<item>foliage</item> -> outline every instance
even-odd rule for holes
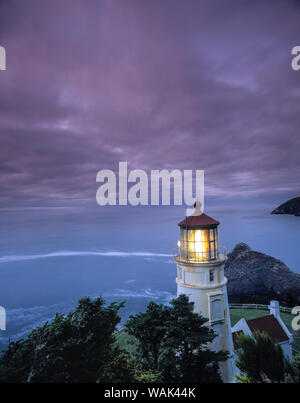
[[[139,357],[145,368],[150,369],[158,369],[159,365],[158,365],[161,341],[166,333],[165,324],[167,317],[167,308],[163,305],[150,302],[145,313],[141,313],[130,317],[125,326],[128,334],[134,336],[138,341]]]
[[[131,357],[127,352],[119,350],[115,357],[111,361],[107,369],[106,379],[100,379],[99,382],[103,382],[103,380],[106,382],[119,383],[154,383],[162,381],[160,373],[151,370],[145,371],[137,360]]]
[[[54,382],[67,383],[84,382],[113,383],[196,382],[221,382],[219,371],[219,364],[228,358],[228,353],[211,351],[209,347],[215,336],[213,331],[207,326],[207,320],[193,311],[193,305],[186,296],[182,295],[166,306],[150,302],[145,312],[130,317],[122,331],[116,329],[120,321],[119,312],[124,303],[106,305],[101,297],[94,300],[84,298],[80,300],[75,310],[67,315],[56,315],[53,321],[35,329],[25,339],[10,343],[7,349],[0,358],[0,382]],[[291,364],[286,363],[280,346],[274,345],[266,334],[255,333],[253,337],[242,335],[238,338],[237,364],[242,373],[238,378],[239,382],[281,382],[288,379],[298,383],[300,379],[300,357],[296,356]],[[125,351],[125,339],[128,333],[131,345],[129,351]],[[117,343],[117,335],[121,335],[122,343]]]
[[[238,382],[239,383],[253,383],[249,377],[247,375],[243,374],[244,375],[235,375],[234,377]]]
[[[290,374],[294,383],[300,383],[300,354],[296,354],[298,355],[295,355],[292,361],[290,370]]]
[[[116,342],[116,336],[119,332],[116,327],[120,320],[118,313],[124,302],[115,303],[105,306],[103,299],[100,297],[94,300],[87,298],[80,299],[75,310],[67,315],[56,315],[52,322],[36,328],[27,336],[26,340],[20,340],[10,343],[7,349],[0,357],[0,383],[39,383],[43,382],[52,383],[77,383],[81,382],[90,383],[96,382],[101,383],[128,383],[161,382],[162,378],[158,371],[145,369],[138,360],[122,349]]]
[[[103,299],[100,297],[92,301],[89,297],[80,300],[76,309],[66,316],[57,314],[53,321],[35,329],[28,335],[27,339],[9,343],[7,351],[0,357],[0,382],[99,382],[110,381],[110,366],[119,354],[118,349],[115,345],[115,329],[120,320],[118,313],[123,304],[113,303],[105,307]]]
[[[200,315],[193,312],[193,303],[189,302],[187,296],[183,295],[171,301],[170,306],[159,305],[153,302],[148,305],[146,312],[130,317],[126,324],[126,329],[129,334],[137,339],[138,343],[138,356],[145,369],[150,369],[162,373],[165,382],[221,382],[218,367],[219,362],[227,359],[229,354],[222,352],[214,352],[209,350],[208,345],[215,337],[214,333],[206,325],[207,320]]]
[[[283,382],[288,371],[288,366],[286,362],[280,345],[274,344],[268,335],[264,333],[256,332],[252,336],[241,334],[237,339],[237,359],[236,364],[242,373],[242,377],[240,377],[240,382],[244,379],[253,383],[274,382]]]

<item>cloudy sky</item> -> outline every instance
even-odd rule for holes
[[[295,0],[273,1],[125,0],[0,0],[0,45],[5,46],[7,54],[7,71],[0,71],[0,208],[87,205],[94,205],[97,186],[95,180],[98,170],[108,168],[115,170],[119,161],[128,161],[130,168],[149,169],[204,169],[207,195],[252,200],[284,200],[299,194],[300,168],[300,73],[291,69],[291,48],[300,44],[300,2]]]

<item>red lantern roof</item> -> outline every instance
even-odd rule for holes
[[[178,226],[183,227],[181,228],[188,227],[215,227],[220,224],[218,221],[207,215],[203,213],[199,215],[192,215],[185,218],[185,219],[178,223]]]

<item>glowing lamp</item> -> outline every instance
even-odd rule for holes
[[[178,250],[177,255],[180,261],[181,260],[193,263],[212,261],[218,259],[219,255],[218,237],[217,228],[219,222],[212,218],[201,212],[200,207],[196,202],[195,207],[195,211],[193,215],[187,217],[178,224],[180,228],[180,241],[178,241]]]

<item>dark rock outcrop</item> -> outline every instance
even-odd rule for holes
[[[277,299],[282,305],[291,306],[299,305],[300,299],[300,274],[294,273],[281,261],[265,254],[253,250],[246,244],[240,242],[229,255],[225,267],[225,274],[228,280],[227,290],[228,289],[229,302],[254,303],[268,304],[271,299]]]
[[[289,214],[297,216],[300,216],[300,196],[295,198],[294,198],[284,203],[272,211],[271,214]]]

